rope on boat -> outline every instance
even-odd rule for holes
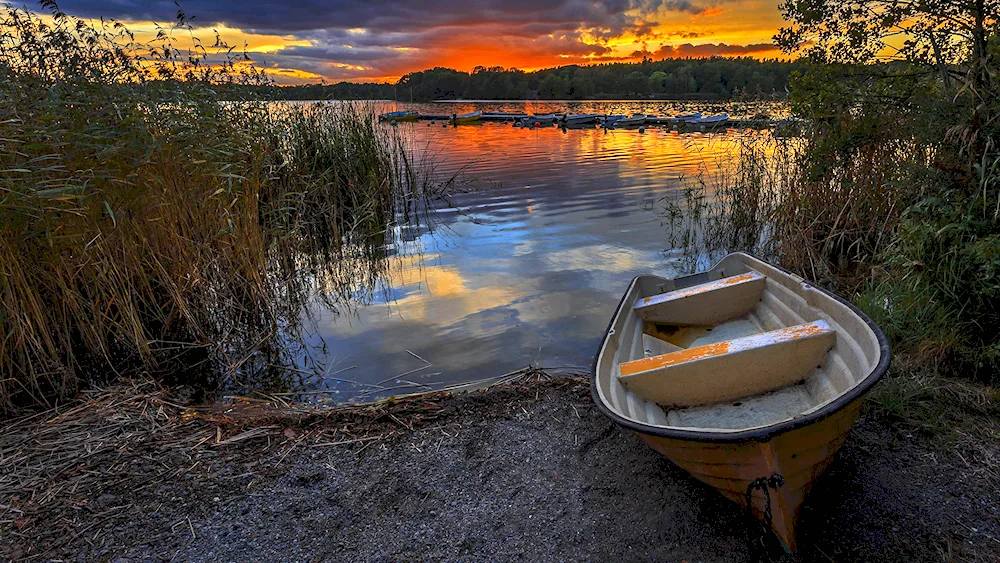
[[[779,474],[776,473],[769,477],[760,477],[754,480],[748,485],[745,495],[747,509],[753,517],[753,491],[758,488],[764,492],[765,502],[765,508],[763,514],[763,524],[765,528],[765,536],[771,533],[772,527],[771,497],[769,489],[777,489],[785,484],[784,478]]]

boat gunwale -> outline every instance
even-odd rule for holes
[[[659,427],[630,420],[611,409],[604,401],[600,394],[597,378],[600,359],[610,336],[610,331],[621,313],[626,301],[639,279],[649,275],[639,275],[632,279],[608,324],[604,337],[593,362],[590,375],[591,395],[599,411],[618,425],[642,434],[663,438],[697,442],[732,443],[753,441],[766,442],[782,434],[813,424],[831,416],[865,395],[887,372],[891,362],[890,346],[884,333],[872,319],[852,303],[825,288],[805,281],[811,289],[819,290],[847,307],[862,320],[874,333],[879,344],[879,361],[870,373],[855,385],[819,409],[804,415],[770,425],[738,431],[715,432],[704,430],[695,430],[672,427]],[[764,262],[777,270],[792,276],[800,277],[782,267]],[[736,254],[763,261],[749,254],[740,252]],[[662,279],[668,278],[652,275]]]

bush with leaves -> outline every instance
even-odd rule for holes
[[[831,270],[843,272],[845,266],[863,275],[853,277],[855,287],[867,287],[860,299],[875,316],[884,320],[897,340],[911,349],[934,350],[954,369],[994,379],[1000,356],[1000,157],[1000,85],[997,81],[1000,9],[998,0],[947,0],[940,2],[896,2],[888,0],[786,0],[782,6],[788,24],[775,38],[790,53],[804,46],[812,65],[807,72],[792,78],[792,111],[815,122],[814,137],[804,163],[804,177],[832,189],[857,188],[861,192],[842,210],[846,216],[871,207],[870,199],[859,194],[890,194],[893,205],[874,214],[891,236],[878,247],[850,234],[843,241],[850,249],[870,248],[873,252],[851,253],[839,265],[826,255]],[[862,176],[849,172],[868,158],[872,168]],[[804,221],[816,220],[805,207]]]

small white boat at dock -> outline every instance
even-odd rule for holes
[[[722,113],[724,114],[712,115],[714,116],[701,117],[688,121],[689,124],[700,125],[715,125],[724,123],[729,121],[730,117],[728,113]]]
[[[451,120],[454,125],[469,124],[478,123],[482,117],[482,111],[475,111],[473,112],[452,116]]]
[[[522,121],[526,126],[545,125],[551,124],[562,117],[558,114],[541,114],[539,115],[532,115],[525,117]]]
[[[565,125],[582,125],[596,123],[600,119],[601,115],[597,114],[567,114],[562,121]]]
[[[636,114],[631,117],[626,117],[613,122],[615,127],[636,127],[644,125],[648,119],[645,114]]]

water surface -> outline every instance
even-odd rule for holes
[[[671,250],[662,210],[665,199],[680,197],[682,189],[732,155],[739,132],[679,134],[666,128],[608,131],[595,128],[565,131],[555,128],[526,129],[498,123],[454,127],[422,122],[398,125],[421,155],[435,163],[440,177],[461,173],[465,181],[435,205],[419,227],[400,227],[401,242],[394,246],[386,292],[351,314],[334,314],[318,305],[313,312],[316,325],[309,341],[327,378],[313,384],[329,390],[330,399],[338,401],[434,388],[492,377],[530,365],[573,371],[588,370],[606,326],[630,280],[638,274],[678,275],[678,256]],[[455,111],[485,108],[487,104],[455,104]],[[525,111],[509,104],[487,109]],[[609,110],[591,105],[577,111]]]

